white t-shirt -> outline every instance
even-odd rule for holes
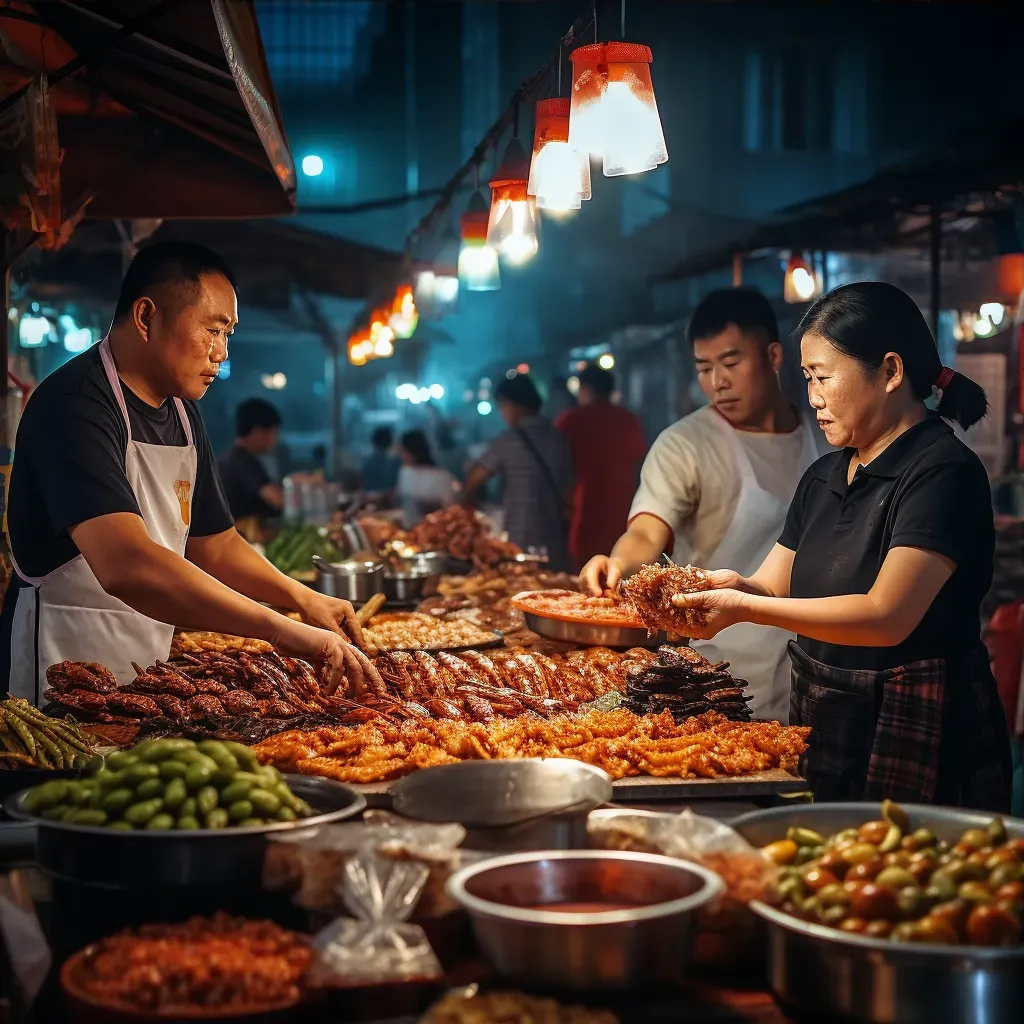
[[[740,480],[728,437],[711,418],[720,414],[707,406],[677,421],[658,436],[643,465],[640,486],[631,505],[630,520],[643,513],[652,514],[667,524],[674,533],[673,559],[680,564],[706,565],[732,522],[740,492]],[[788,435],[734,431],[750,458],[759,486],[789,503],[800,479],[805,434],[802,425]],[[809,462],[831,450],[816,424],[813,429],[818,442]]]
[[[460,484],[449,471],[437,466],[402,466],[398,475],[397,492],[403,513],[404,526],[408,529],[430,512],[453,504],[460,491]]]

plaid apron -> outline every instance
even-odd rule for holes
[[[898,801],[957,806],[1007,813],[1010,807],[1012,769],[1007,725],[984,645],[956,659],[929,659],[881,671],[840,669],[815,660],[791,640],[789,647],[792,663],[791,724],[812,727],[808,751],[800,765],[817,801],[894,799]]]

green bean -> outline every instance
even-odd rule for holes
[[[47,752],[48,757],[52,759],[55,768],[60,769],[65,768],[64,759],[59,749],[43,728],[38,728],[34,733],[38,746]]]
[[[11,727],[20,740],[24,743],[26,748],[31,756],[38,759],[37,746],[31,731],[26,724],[12,709],[7,708],[7,719]]]

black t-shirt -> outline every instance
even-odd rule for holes
[[[994,526],[989,481],[982,462],[939,416],[933,414],[898,437],[878,458],[858,468],[851,484],[846,482],[853,449],[830,453],[811,465],[798,486],[779,543],[795,552],[789,593],[796,599],[868,593],[890,548],[915,547],[937,552],[951,559],[957,566],[916,629],[898,646],[882,648],[842,646],[799,637],[799,645],[812,657],[835,667],[884,669],[974,648],[980,642],[980,606],[992,582],[994,550]]]
[[[76,557],[79,551],[68,533],[72,526],[103,515],[120,512],[141,513],[125,472],[128,430],[104,372],[97,346],[74,358],[42,381],[32,393],[19,424],[8,498],[8,529],[13,551],[23,573],[40,578]],[[193,402],[184,402],[197,450],[197,477],[191,512],[191,536],[210,536],[233,526],[203,422]],[[122,384],[134,440],[150,444],[182,446],[188,442],[174,402],[168,399],[160,408],[153,409]],[[13,593],[20,581],[13,575],[0,629],[0,651],[9,651],[10,617],[13,613]]]
[[[272,480],[264,466],[254,454],[236,444],[219,457],[218,466],[229,508],[236,521],[251,516],[272,517],[280,514],[278,510],[263,500],[258,492]]]

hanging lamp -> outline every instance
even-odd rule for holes
[[[562,213],[580,209],[582,200],[591,199],[591,185],[588,153],[573,148],[569,141],[570,111],[570,98],[559,97],[540,101],[536,106],[533,151],[527,193],[535,197],[537,208],[554,213]]]
[[[508,145],[503,159],[490,183],[491,191],[491,204],[486,238],[487,244],[508,262],[517,265],[525,263],[534,257],[538,250],[537,217],[535,200],[528,192],[529,164],[522,146],[517,137],[513,136]]]
[[[570,53],[573,70],[569,143],[602,160],[604,176],[633,174],[653,169],[669,159],[650,72],[653,56],[649,47],[628,42],[591,43]]]
[[[367,328],[354,333],[348,340],[347,350],[350,363],[355,366],[363,366],[372,353],[373,344],[370,340],[370,333]]]
[[[821,285],[820,278],[809,265],[802,255],[792,254],[787,263],[784,279],[783,296],[785,302],[793,304],[806,303],[810,302],[821,294]]]
[[[488,243],[489,206],[478,189],[473,194],[460,221],[460,232],[461,240],[457,266],[459,285],[469,291],[491,291],[500,289],[500,273],[497,253]]]
[[[397,289],[393,302],[388,324],[395,337],[403,340],[412,337],[417,327],[419,318],[412,286],[408,284],[401,284]]]

